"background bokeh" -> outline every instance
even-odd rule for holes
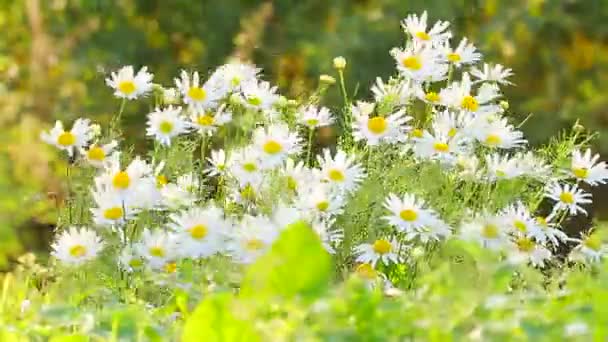
[[[594,143],[597,150],[608,156],[608,15],[608,3],[601,0],[413,0],[277,0],[273,1],[233,0],[0,0],[0,147],[0,270],[7,267],[12,259],[26,250],[44,250],[53,229],[57,205],[65,192],[62,180],[65,162],[60,155],[39,142],[39,130],[49,127],[55,119],[71,121],[83,115],[105,124],[119,106],[104,83],[104,78],[112,70],[126,64],[147,65],[155,75],[155,81],[169,85],[180,68],[196,69],[204,73],[230,59],[251,61],[263,68],[266,78],[278,84],[287,97],[299,97],[315,88],[319,74],[332,72],[331,59],[339,54],[347,57],[347,88],[358,89],[358,97],[365,98],[376,76],[388,77],[395,69],[388,50],[405,39],[398,22],[409,13],[428,10],[431,18],[451,21],[457,39],[464,35],[472,39],[488,60],[507,65],[515,71],[514,86],[505,91],[512,111],[519,121],[533,113],[523,129],[533,144],[542,143],[562,129],[571,127],[577,118],[587,128],[601,133]],[[125,116],[130,143],[144,146],[144,123],[147,105],[129,103]],[[596,217],[607,217],[605,187],[594,192]],[[339,104],[339,94],[335,91],[328,94],[324,104],[335,109]]]

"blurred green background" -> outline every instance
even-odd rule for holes
[[[530,141],[538,145],[579,118],[584,126],[602,133],[594,145],[604,156],[608,155],[608,10],[608,2],[599,0],[528,0],[453,0],[337,0],[215,1],[197,0],[0,0],[0,125],[3,129],[0,135],[0,270],[24,250],[44,250],[55,220],[57,207],[65,193],[62,177],[65,163],[55,151],[42,145],[38,137],[41,129],[49,127],[55,119],[71,121],[81,115],[106,124],[119,105],[103,82],[107,73],[123,65],[147,65],[155,75],[155,81],[169,85],[180,68],[197,69],[205,73],[232,58],[253,62],[263,68],[267,79],[277,83],[285,96],[298,97],[315,88],[320,73],[332,74],[331,59],[341,54],[347,58],[347,87],[352,90],[359,86],[359,98],[369,97],[369,88],[376,76],[388,77],[395,68],[387,51],[403,42],[399,21],[408,14],[428,10],[432,20],[450,20],[456,39],[466,36],[472,39],[488,60],[514,68],[516,86],[506,89],[512,112],[521,120],[530,113],[534,114],[524,128]],[[129,103],[125,116],[133,144],[143,144],[146,104]],[[338,92],[329,92],[325,105],[332,107],[340,105]],[[595,203],[608,203],[605,187],[594,192]],[[607,210],[596,209],[595,216],[606,216]]]

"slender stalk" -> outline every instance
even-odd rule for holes
[[[348,97],[348,96],[345,85],[345,80],[343,70],[338,70],[340,82],[340,87],[344,102],[344,105],[347,106],[349,102]]]
[[[67,196],[66,201],[68,208],[68,222],[70,225],[73,223],[72,208],[72,191],[71,170],[71,164],[69,160],[66,166],[67,190]]]
[[[200,166],[199,177],[198,190],[199,196],[202,196],[202,188],[204,169],[206,152],[207,142],[207,137],[206,133],[203,133],[202,136],[201,140],[200,155]]]
[[[311,156],[312,146],[312,142],[314,133],[314,129],[313,127],[309,127],[308,141],[306,158],[305,161],[308,166],[312,166]]]
[[[127,99],[123,98],[121,102],[119,110],[116,116],[111,120],[110,127],[110,135],[113,139],[114,138],[120,135],[119,127],[120,127],[121,122],[123,113],[126,105]]]

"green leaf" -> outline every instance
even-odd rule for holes
[[[186,322],[181,340],[185,342],[192,341],[224,341],[228,342],[233,341],[261,341],[260,337],[253,327],[252,321],[237,316],[238,313],[243,313],[242,309],[235,300],[234,296],[228,293],[223,293],[210,296],[202,302]]]
[[[73,334],[69,335],[65,335],[52,337],[49,342],[86,342],[90,340],[87,336],[80,334]]]
[[[330,283],[332,269],[330,256],[322,246],[318,235],[314,232],[304,223],[295,223],[284,230],[279,238],[273,245],[269,253],[261,257],[248,269],[243,282],[241,293],[244,297],[260,299],[279,297],[286,299],[298,296],[306,300],[312,300],[324,292]]]

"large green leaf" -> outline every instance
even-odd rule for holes
[[[255,299],[278,298],[289,299],[297,296],[306,300],[312,300],[325,291],[330,282],[332,266],[330,256],[323,247],[317,234],[304,223],[295,223],[285,229],[268,254],[261,257],[248,269],[242,285],[242,296]]]

